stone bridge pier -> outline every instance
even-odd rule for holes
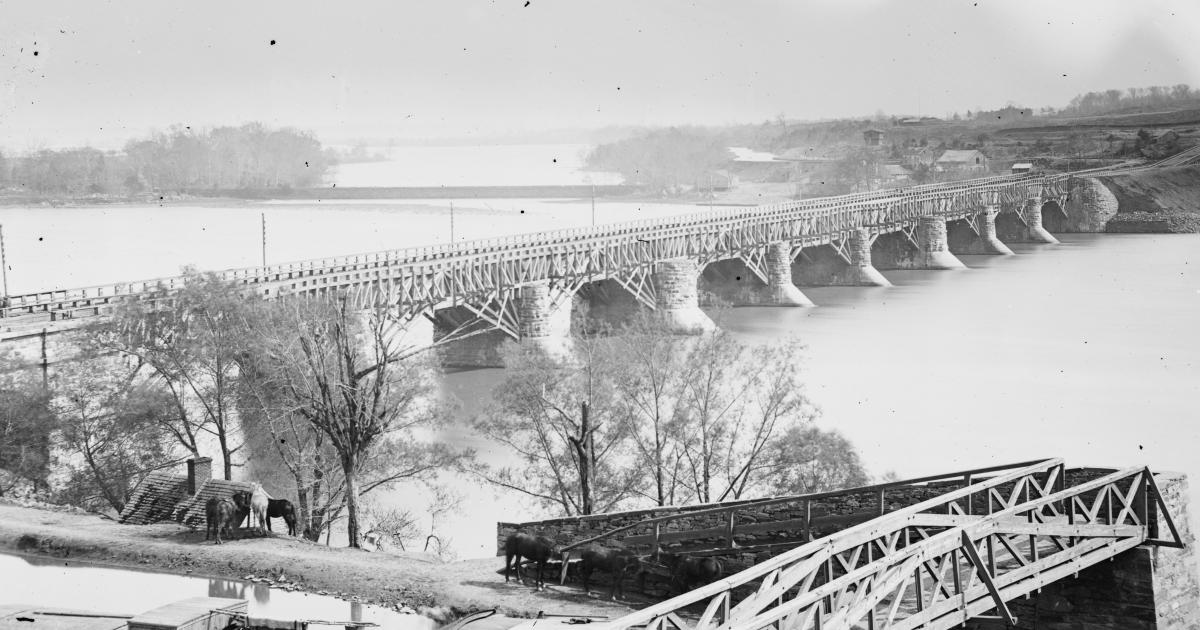
[[[792,283],[792,246],[786,242],[776,242],[767,245],[761,261],[761,266],[766,276],[765,284],[747,265],[742,259],[729,259],[711,263],[704,268],[700,278],[700,297],[702,302],[708,304],[725,304],[735,306],[772,306],[801,307],[814,306],[813,302]]]
[[[999,207],[995,205],[986,205],[976,216],[947,223],[947,237],[950,250],[953,254],[1006,255],[1013,255],[1012,250],[997,237],[996,220],[999,213]]]
[[[548,280],[538,283],[526,285],[519,289],[516,305],[520,343],[533,345],[553,357],[566,357],[571,351],[571,333],[573,296],[568,294],[555,295]]]
[[[842,252],[829,245],[804,249],[791,268],[793,284],[800,286],[868,286],[891,287],[891,283],[873,266],[871,250],[872,241],[869,231],[865,228],[855,228],[846,240]]]
[[[1025,201],[1022,208],[1017,213],[1004,213],[997,221],[997,228],[999,236],[1003,241],[1010,242],[1053,244],[1060,242],[1044,228],[1042,220],[1043,202],[1042,197],[1034,197]]]
[[[695,259],[683,257],[658,262],[655,267],[652,278],[655,290],[656,313],[667,329],[676,334],[699,334],[716,329],[715,323],[699,308],[698,280],[700,275],[700,267]]]
[[[946,220],[938,216],[922,216],[914,230],[910,232],[901,231],[882,235],[876,240],[872,250],[875,263],[880,269],[930,270],[945,270],[962,269],[966,266],[951,253],[948,245]]]

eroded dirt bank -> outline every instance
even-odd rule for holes
[[[1187,166],[1147,171],[1132,174],[1099,178],[1118,200],[1118,213],[1107,222],[1105,231],[1112,233],[1200,233],[1200,166]]]
[[[507,584],[497,570],[503,567],[503,558],[491,558],[444,563],[415,554],[375,553],[327,546],[281,535],[242,537],[218,546],[204,540],[204,533],[175,524],[125,525],[91,514],[36,508],[0,503],[0,551],[10,551],[170,572],[185,575],[240,579],[247,575],[285,577],[308,592],[357,597],[360,601],[392,607],[409,607],[438,618],[447,619],[473,611],[496,608],[505,615],[532,616],[539,612],[616,617],[632,608],[585,596],[577,586],[549,584],[541,594],[530,586]]]

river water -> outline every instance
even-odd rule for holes
[[[966,270],[943,272],[885,272],[894,288],[816,288],[804,290],[819,306],[811,309],[741,308],[723,312],[721,325],[755,344],[797,335],[809,348],[803,365],[810,398],[823,409],[820,425],[840,430],[855,443],[871,472],[911,476],[1045,457],[1065,457],[1069,465],[1146,465],[1200,475],[1198,425],[1190,420],[1200,399],[1200,256],[1200,235],[1060,235],[1061,245],[1015,245],[1012,257],[965,256]],[[306,202],[203,205],[0,209],[8,246],[13,292],[166,275],[187,262],[210,268],[256,265],[261,254],[259,214],[267,215],[268,257],[272,262],[447,241],[451,201],[334,203]],[[455,200],[455,239],[590,224],[591,200]],[[496,520],[532,520],[539,512],[516,498],[456,479],[466,507],[439,524],[461,557],[493,555]],[[443,389],[463,402],[464,416],[479,410],[501,378],[500,370],[476,370],[445,375]],[[597,203],[598,223],[705,209],[677,204]],[[395,185],[398,162],[354,169],[357,185]],[[507,458],[460,427],[448,429],[442,438],[479,448],[485,458],[502,462]],[[410,495],[396,491],[385,500],[412,506]],[[440,183],[428,177],[404,182],[415,186]],[[529,151],[530,160],[541,160],[542,149]]]
[[[36,606],[70,608],[102,613],[135,615],[185,598],[202,596],[244,599],[248,601],[248,614],[253,617],[285,620],[368,621],[393,630],[431,630],[438,625],[433,620],[419,615],[397,613],[380,607],[357,604],[330,597],[274,589],[262,584],[237,580],[193,577],[112,568],[56,559],[0,554],[0,603],[32,604]]]

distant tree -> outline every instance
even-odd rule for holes
[[[412,354],[396,330],[386,308],[360,313],[353,311],[345,299],[330,301],[286,301],[280,305],[289,324],[273,333],[258,325],[254,340],[257,372],[270,380],[270,388],[285,399],[285,404],[326,437],[337,455],[344,484],[348,542],[352,548],[361,546],[359,501],[363,494],[402,480],[423,479],[460,461],[465,454],[440,443],[421,440],[417,436],[434,428],[441,418],[432,397],[433,366],[426,355]]]
[[[0,497],[24,486],[38,492],[47,489],[52,458],[51,453],[52,435],[57,426],[54,416],[50,409],[50,393],[41,383],[38,377],[28,372],[15,369],[16,361],[10,353],[0,356],[0,363],[6,370],[0,374]]]
[[[216,437],[221,453],[224,479],[231,479],[236,454],[241,448],[236,410],[238,379],[237,360],[243,350],[249,300],[239,288],[214,274],[185,269],[182,288],[173,291],[163,288],[140,298],[123,301],[109,321],[98,323],[90,331],[88,344],[100,351],[115,352],[134,357],[167,389],[175,402],[177,414],[165,427],[181,445],[194,455],[199,456],[199,435],[207,433]]]
[[[172,459],[171,443],[163,428],[174,411],[174,403],[166,392],[141,378],[136,361],[107,357],[61,365],[56,371],[52,383],[53,396],[52,409],[57,417],[61,445],[71,460],[66,466],[66,485],[59,498],[68,503],[94,509],[110,508],[118,513],[123,509],[128,494],[146,474]]]
[[[629,184],[648,186],[666,194],[680,194],[688,186],[702,185],[717,170],[723,167],[732,156],[723,142],[712,134],[698,130],[673,127],[665,130],[653,130],[636,137],[598,146],[588,154],[586,161],[589,168],[619,172]]]
[[[632,497],[640,485],[643,472],[627,465],[630,452],[629,427],[620,417],[620,401],[614,385],[624,360],[611,336],[575,337],[572,358],[563,362],[529,346],[511,345],[505,352],[506,377],[493,393],[493,404],[471,422],[474,429],[516,455],[516,462],[500,466],[477,464],[474,471],[493,485],[525,494],[563,515],[583,515],[613,510]]]
[[[694,339],[683,358],[684,371],[680,375],[683,385],[681,412],[684,418],[680,439],[686,465],[683,475],[695,499],[703,503],[743,498],[750,494],[763,492],[768,482],[765,476],[773,467],[770,452],[787,432],[806,425],[817,413],[805,396],[798,369],[803,347],[795,340],[753,347],[744,344],[725,331]]]
[[[803,494],[829,491],[869,484],[870,480],[852,443],[836,431],[824,430],[814,426],[791,428],[781,439],[773,443],[768,459],[770,463],[763,477],[768,481],[771,494]]]

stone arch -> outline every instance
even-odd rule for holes
[[[1043,207],[1043,221],[1046,228],[1052,232],[1082,233],[1103,232],[1108,221],[1117,214],[1118,204],[1117,198],[1101,179],[1095,178],[1074,178],[1066,202],[1061,207],[1057,202],[1049,201]],[[1049,205],[1054,203],[1054,209]]]
[[[1055,200],[1051,199],[1045,201],[1041,207],[1042,223],[1043,227],[1048,231],[1052,233],[1061,233],[1069,230],[1064,229],[1069,220],[1069,217],[1061,205]]]

